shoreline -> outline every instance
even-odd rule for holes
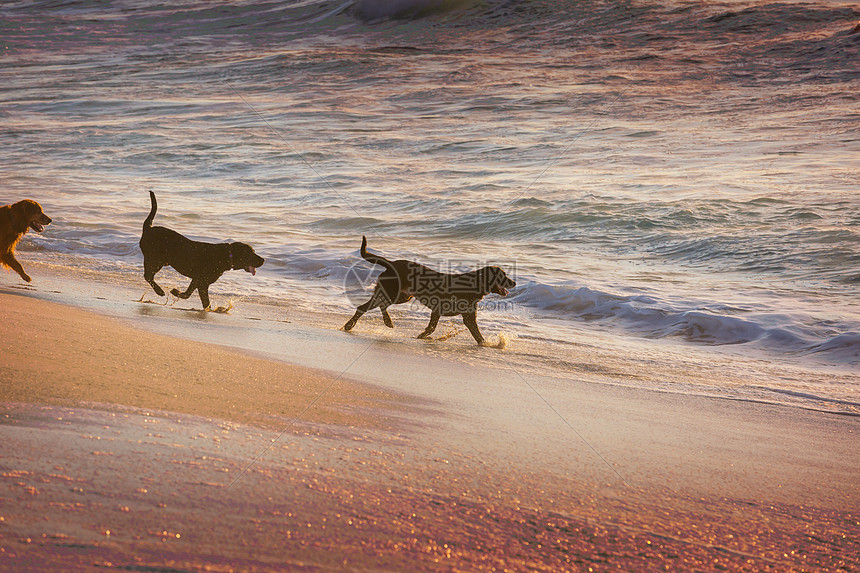
[[[436,335],[424,342],[413,339],[425,326],[427,314],[392,307],[396,329],[385,328],[378,314],[368,313],[356,329],[347,334],[339,329],[354,310],[347,301],[341,310],[306,308],[289,298],[261,301],[214,292],[213,306],[231,306],[229,314],[199,311],[197,300],[171,301],[157,297],[139,275],[84,272],[72,267],[35,261],[30,263],[41,276],[37,286],[15,285],[10,292],[30,293],[43,299],[111,316],[135,327],[161,334],[238,349],[266,359],[325,370],[337,376],[349,370],[359,378],[379,381],[374,369],[353,370],[350,362],[368,346],[385,346],[397,352],[399,359],[417,361],[424,367],[435,368],[441,361],[455,369],[466,366],[516,371],[530,378],[574,379],[604,385],[639,388],[643,390],[790,407],[820,412],[860,416],[860,377],[849,367],[818,363],[814,360],[782,360],[746,353],[731,346],[700,347],[666,339],[656,340],[609,334],[587,323],[570,331],[571,341],[525,337],[494,322],[491,316],[480,316],[484,336],[505,350],[478,348],[458,320],[443,320]],[[237,326],[243,334],[236,337]]]
[[[0,478],[0,559],[17,571],[140,567],[209,570],[464,570],[651,570],[828,571],[858,564],[860,527],[857,444],[860,419],[799,409],[537,376],[419,353],[402,334],[379,338],[377,331],[351,336],[291,322],[280,325],[306,359],[317,360],[326,372],[273,361],[259,320],[242,316],[165,311],[146,304],[140,322],[158,322],[162,330],[182,332],[193,323],[219,341],[239,337],[257,347],[251,352],[158,334],[154,328],[48,301],[42,292],[2,287],[0,291],[0,319],[9,333],[4,336],[0,437],[5,445]],[[104,305],[125,305],[105,291]],[[236,381],[231,394],[222,390],[224,378]]]

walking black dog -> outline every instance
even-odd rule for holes
[[[151,210],[144,222],[142,234],[139,244],[144,257],[144,276],[159,296],[164,296],[164,291],[154,280],[154,275],[165,266],[170,266],[183,275],[192,279],[186,291],[182,292],[175,288],[170,291],[173,295],[183,299],[189,298],[196,288],[204,308],[209,308],[210,304],[208,289],[227,270],[244,270],[254,275],[257,268],[263,265],[265,261],[255,253],[252,247],[241,242],[216,244],[194,241],[170,229],[151,225],[157,210],[156,195],[150,190]]]
[[[390,261],[378,255],[367,252],[367,237],[362,237],[361,257],[372,263],[385,267],[385,271],[379,276],[371,298],[368,302],[359,306],[353,316],[342,328],[346,331],[350,331],[362,315],[369,310],[380,307],[385,325],[393,329],[393,324],[387,309],[390,305],[403,303],[415,298],[431,310],[430,323],[417,338],[426,338],[435,330],[440,317],[462,315],[464,323],[478,344],[485,343],[476,322],[477,304],[486,294],[494,293],[506,297],[509,288],[515,287],[516,283],[499,267],[489,266],[463,274],[450,274],[440,273],[418,263],[405,260]]]

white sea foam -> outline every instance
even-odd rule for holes
[[[755,343],[759,347],[780,353],[794,353],[802,351],[832,352],[832,359],[854,361],[860,358],[860,341],[854,332],[830,336],[825,332],[815,334],[813,327],[816,318],[795,313],[789,316],[760,309],[743,311],[733,310],[733,314],[716,312],[692,301],[679,301],[671,302],[644,295],[622,295],[603,292],[583,286],[553,286],[537,283],[530,283],[518,289],[514,302],[535,310],[545,316],[561,317],[572,321],[591,321],[614,325],[648,338],[681,337],[691,342],[709,345],[725,345]]]

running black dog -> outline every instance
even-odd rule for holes
[[[210,304],[208,289],[227,270],[244,270],[254,275],[257,268],[263,265],[265,261],[255,253],[252,247],[241,242],[212,244],[192,240],[170,229],[151,225],[157,210],[156,196],[150,190],[151,210],[143,225],[142,235],[139,244],[144,257],[144,276],[159,296],[165,296],[164,290],[154,281],[154,275],[165,266],[170,266],[183,275],[192,279],[187,291],[181,292],[175,288],[170,291],[173,295],[183,299],[189,298],[196,288],[204,308],[209,308]]]
[[[440,273],[420,264],[405,260],[390,261],[380,256],[367,252],[367,238],[363,236],[360,254],[365,259],[372,263],[385,267],[385,271],[379,276],[371,298],[368,302],[359,306],[353,316],[342,328],[346,331],[350,331],[362,315],[369,310],[380,307],[385,325],[393,329],[393,324],[387,309],[390,305],[403,303],[415,298],[431,310],[430,323],[417,338],[427,338],[435,329],[440,317],[462,315],[464,323],[478,344],[485,343],[476,322],[477,304],[486,294],[494,293],[505,297],[510,289],[517,285],[500,267],[490,266],[462,274],[450,274]]]

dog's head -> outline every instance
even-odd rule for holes
[[[265,260],[256,254],[251,246],[240,242],[230,243],[230,256],[232,269],[237,270],[241,269],[254,275],[256,274],[256,269],[260,267],[264,264]]]
[[[485,292],[497,294],[501,296],[508,296],[508,289],[515,287],[516,283],[506,275],[506,274],[501,268],[494,266],[491,266],[482,268],[481,270]]]
[[[21,232],[25,232],[29,229],[39,233],[43,231],[45,226],[51,223],[52,219],[45,214],[40,204],[30,199],[17,202],[11,206],[15,220],[16,231]]]

